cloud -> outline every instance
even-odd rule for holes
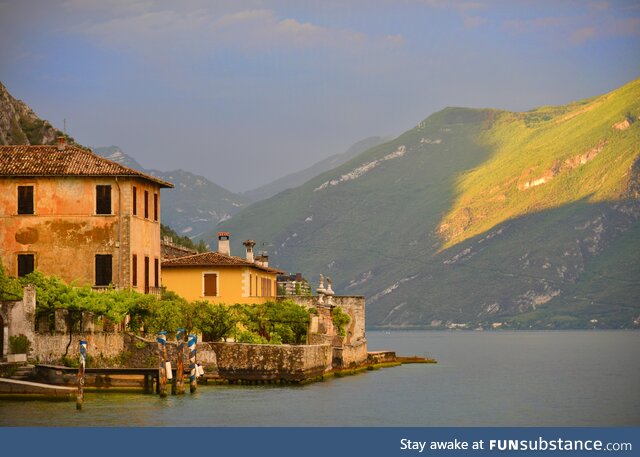
[[[503,28],[514,33],[533,33],[541,31],[543,29],[566,26],[569,18],[556,16],[549,16],[547,17],[538,18],[527,20],[521,20],[517,19],[505,20],[503,23]]]
[[[472,16],[468,15],[470,16],[464,16],[463,19],[463,23],[465,28],[475,28],[480,26],[488,22],[486,18],[478,16]]]
[[[280,19],[273,10],[247,10],[224,15],[215,20],[213,31],[225,40],[227,44],[236,45],[242,48],[252,50],[267,50],[275,47],[279,49],[325,47],[359,46],[368,40],[367,35],[347,29],[338,29],[326,27],[307,22],[301,22],[292,18],[286,18]]]
[[[275,11],[267,9],[250,9],[220,14],[205,8],[200,10],[176,11],[171,9],[138,11],[96,21],[87,21],[72,28],[72,32],[79,32],[95,38],[105,45],[140,49],[144,52],[155,50],[179,48],[192,51],[202,50],[211,51],[223,47],[252,52],[258,51],[291,50],[310,48],[335,48],[343,50],[356,50],[365,45],[377,46],[393,44],[402,45],[405,39],[399,35],[377,37],[353,30],[344,28],[327,27],[310,22],[303,22],[291,17],[280,17]]]
[[[597,29],[594,27],[582,27],[571,34],[570,42],[574,44],[579,44],[597,36],[599,34]]]
[[[609,9],[610,5],[609,2],[605,1],[600,1],[602,2],[593,2],[589,4],[590,8],[596,10],[600,11],[604,10]]]
[[[489,19],[470,13],[472,12],[484,9],[487,7],[484,3],[473,1],[461,2],[453,0],[423,0],[424,4],[431,8],[450,9],[456,11],[460,17],[465,28],[470,29],[476,28],[487,23]]]
[[[640,17],[622,17],[619,11],[611,11],[608,3],[591,3],[582,13],[569,16],[551,16],[524,20],[520,19],[513,19],[505,20],[502,25],[504,29],[510,32],[520,34],[537,34],[542,37],[551,36],[563,42],[567,42],[574,45],[579,45],[594,39],[630,36],[640,36]]]

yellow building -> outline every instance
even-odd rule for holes
[[[207,252],[162,261],[163,286],[190,301],[197,300],[206,300],[212,303],[222,303],[230,305],[238,303],[259,304],[275,300],[277,295],[277,275],[284,272],[268,267],[268,259],[263,258],[256,261],[253,257],[253,247],[256,243],[250,240],[244,242],[247,252],[246,258],[231,256],[229,250],[229,232],[218,232],[219,241],[218,252]]]
[[[61,277],[64,281],[99,288],[111,285],[122,288],[132,288],[144,292],[158,292],[161,282],[160,259],[160,190],[174,185],[100,157],[87,150],[66,144],[62,136],[56,145],[31,145],[0,146],[0,258],[7,273],[13,276],[23,276],[34,270]]]

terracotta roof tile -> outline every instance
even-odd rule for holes
[[[207,252],[162,261],[162,268],[169,267],[209,266],[240,266],[251,267],[271,273],[283,274],[284,272],[280,270],[268,267],[264,267],[235,256],[229,256],[216,252]]]
[[[171,183],[124,166],[99,156],[89,151],[73,145],[66,145],[62,151],[55,145],[15,145],[13,146],[0,146],[0,176],[120,176],[137,177],[157,183],[162,187],[174,187]]]

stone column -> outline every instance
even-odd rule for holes
[[[8,327],[5,335],[10,334],[11,336],[20,334],[24,334],[33,344],[35,339],[35,320],[36,298],[36,293],[35,286],[31,285],[26,285],[23,291],[23,300],[19,302],[15,302],[11,308],[8,323]]]

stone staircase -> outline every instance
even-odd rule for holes
[[[25,364],[27,365],[22,365],[18,366],[16,370],[9,378],[16,380],[28,381],[32,379],[33,375],[34,365]]]

